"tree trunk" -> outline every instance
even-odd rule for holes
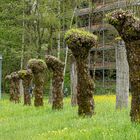
[[[78,112],[79,116],[83,116],[83,117],[87,116],[91,117],[93,115],[94,111],[94,103],[93,96],[94,88],[94,84],[89,74],[88,63],[88,58],[90,49],[94,46],[96,46],[96,42],[97,40],[96,36],[92,34],[82,30],[78,29],[72,29],[68,31],[65,36],[66,43],[68,44],[69,49],[71,49],[73,55],[76,61],[77,73],[77,96]]]
[[[129,72],[132,95],[131,110],[130,114],[132,122],[140,122],[140,21],[136,18],[132,14],[127,11],[119,10],[120,11],[116,11],[107,15],[107,18],[110,24],[112,24],[117,30],[119,34],[124,41],[126,46],[127,56],[129,67]]]
[[[116,73],[117,77],[116,90],[116,109],[118,109],[127,108],[128,106],[129,89],[129,68],[127,58],[126,52],[125,45],[120,45],[115,49],[117,49],[116,52],[117,50],[116,57],[116,69],[117,69]]]
[[[74,57],[72,55],[71,60],[71,74],[70,72],[71,76],[71,104],[72,106],[76,106],[77,104],[77,74],[76,61]]]
[[[63,91],[62,93],[63,89],[62,91],[63,78],[64,64],[57,58],[53,56],[49,55],[47,55],[46,58],[46,63],[48,67],[48,69],[50,69],[51,70],[53,75],[52,80],[52,109],[58,109],[58,110],[63,108]]]
[[[93,97],[94,85],[92,80],[91,79],[91,78],[88,73],[87,59],[83,60],[79,60],[81,59],[77,60],[76,59],[77,64],[77,68],[78,80],[77,97],[78,106],[79,106],[78,110],[78,114],[84,116],[92,116],[94,108],[94,102]]]
[[[55,72],[54,71],[52,81],[53,90],[52,91],[53,95],[52,104],[53,102],[52,109],[58,109],[58,110],[63,108],[63,96],[62,89],[63,75],[63,69],[61,73]]]
[[[14,91],[15,93],[14,88],[14,81],[12,80],[10,80],[10,99],[9,100],[13,102],[14,100]]]
[[[43,106],[43,89],[44,81],[42,73],[37,73],[35,74],[34,75],[34,80],[35,86],[34,90],[35,96],[34,104],[36,107],[41,106]]]
[[[31,105],[31,97],[29,91],[30,93],[29,89],[31,84],[31,80],[25,80],[24,82],[23,80],[24,93],[24,105]]]
[[[140,44],[140,40],[136,41],[134,41],[127,44],[127,49],[128,59],[130,71],[130,76],[131,90],[132,94],[131,109],[130,116],[131,114],[131,120],[135,122],[140,122],[140,46],[139,48]]]
[[[15,103],[20,103],[20,90],[19,83],[19,79],[14,79],[14,91],[15,89],[14,95],[14,99]]]

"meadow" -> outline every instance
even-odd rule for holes
[[[78,117],[77,112],[77,107],[71,107],[70,102],[70,98],[65,98],[64,103],[64,109],[60,111],[52,111],[50,106],[45,98],[45,102],[44,107],[35,108],[33,105],[29,107],[30,106],[25,106],[21,103],[17,104],[10,103],[8,99],[4,99],[0,100],[0,140],[140,140],[140,125],[131,123],[129,115],[130,107],[130,103],[128,109],[121,110],[115,111],[115,96],[111,95],[105,96],[95,96],[95,103],[96,105],[95,110],[96,114],[91,118],[84,118]]]

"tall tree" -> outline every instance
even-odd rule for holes
[[[120,35],[124,41],[126,46],[128,63],[129,64],[130,78],[131,88],[132,94],[131,111],[130,115],[133,122],[140,122],[140,97],[139,99],[140,93],[140,54],[140,21],[134,17],[131,13],[127,11],[119,10],[120,11],[116,11],[107,15],[108,22],[114,26],[117,30]]]

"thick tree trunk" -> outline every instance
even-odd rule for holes
[[[20,103],[20,90],[19,83],[19,79],[14,79],[14,91],[15,89],[14,95],[14,99],[15,103]]]
[[[107,16],[109,23],[113,25],[117,30],[119,34],[124,41],[126,46],[127,56],[129,67],[129,72],[132,95],[131,111],[130,115],[133,122],[140,122],[140,21],[136,18],[132,14],[127,11],[124,11],[120,10],[109,14]]]
[[[24,91],[24,105],[31,105],[31,102],[30,89],[32,78],[33,77],[32,72],[32,71],[28,69],[26,70],[22,70],[18,72],[18,75],[20,79],[20,82],[22,80]]]
[[[71,75],[71,104],[72,106],[76,106],[77,104],[77,74],[76,61],[74,57],[72,55],[71,62],[71,69],[70,73]]]
[[[24,82],[23,80],[24,93],[24,105],[31,105],[31,97],[29,91],[30,86],[31,84],[31,80],[27,81],[29,80],[25,80]]]
[[[38,73],[34,74],[34,80],[35,86],[34,90],[35,96],[34,104],[37,108],[39,106],[43,106],[43,87],[44,83],[43,74],[41,73]]]
[[[94,84],[89,74],[88,65],[88,57],[90,49],[94,46],[96,46],[97,37],[94,35],[88,32],[82,30],[76,29],[72,29],[68,31],[65,36],[66,43],[68,44],[69,49],[71,49],[73,55],[76,61],[77,73],[77,96],[78,112],[79,116],[83,116],[83,117],[87,116],[91,117],[93,115],[94,111],[94,103],[93,96],[94,88]]]
[[[78,114],[84,116],[92,116],[94,108],[94,102],[93,97],[94,85],[92,80],[91,79],[91,78],[88,73],[87,59],[83,60],[78,59],[76,60],[77,64],[77,68],[78,80],[77,97],[78,106],[79,106],[78,110]]]
[[[63,108],[63,94],[62,90],[63,78],[64,64],[57,58],[53,56],[49,55],[47,55],[46,58],[46,63],[49,69],[53,72],[52,75],[53,73],[52,82],[52,109],[58,109],[58,110]]]
[[[52,83],[53,89],[52,91],[53,95],[52,101],[53,105],[52,104],[52,109],[58,109],[58,110],[63,108],[63,96],[62,89],[63,75],[63,71],[59,70],[62,72],[58,73],[60,72],[54,72],[53,75]]]
[[[9,99],[12,103],[14,100],[14,81],[12,80],[10,80],[10,99]]]
[[[140,122],[140,40],[136,41],[134,41],[127,44],[126,43],[127,47],[127,52],[129,65],[130,71],[130,79],[132,95],[131,110],[131,114],[130,112],[131,118],[131,120],[136,122]]]
[[[125,45],[120,45],[119,43],[119,46],[115,49],[117,49],[116,52],[117,50],[116,57],[116,67],[117,71],[116,73],[117,77],[116,90],[116,109],[118,109],[127,108],[128,106],[129,89],[129,68],[127,58],[126,52]]]
[[[36,107],[43,106],[43,96],[44,80],[44,71],[45,71],[47,67],[45,62],[43,60],[39,59],[32,59],[28,61],[28,65],[27,66],[29,70],[30,68],[33,75],[33,79],[35,86],[34,91],[35,97],[34,104]]]

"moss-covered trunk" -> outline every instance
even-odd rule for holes
[[[140,22],[138,18],[135,18],[133,14],[127,11],[118,10],[107,15],[108,22],[114,26],[117,30],[122,39],[124,40],[126,48],[127,53],[127,57],[129,66],[130,80],[132,96],[131,109],[130,115],[133,122],[140,122]]]
[[[31,71],[33,75],[33,81],[35,85],[34,91],[35,97],[34,104],[36,107],[43,106],[43,96],[44,80],[44,73],[46,68],[47,68],[46,64],[43,60],[39,59],[30,59],[27,66],[30,70],[31,68]]]
[[[131,114],[130,112],[131,118],[131,120],[136,122],[140,122],[140,40],[136,41],[135,41],[128,43],[126,43],[127,51],[128,60],[130,73],[130,79],[132,95],[131,110]]]
[[[43,74],[41,73],[38,73],[34,74],[34,80],[35,86],[34,91],[35,97],[34,104],[36,107],[41,106],[43,106],[43,89],[44,81]]]
[[[63,108],[63,96],[62,89],[63,75],[63,71],[62,73],[60,69],[60,72],[54,72],[53,75],[52,82],[53,90],[52,91],[53,95],[51,96],[53,96],[52,101],[53,99],[52,104],[53,102],[52,106],[52,109],[58,109],[58,110]]]
[[[74,57],[75,57],[77,70],[77,96],[78,110],[78,114],[81,116],[92,116],[92,115],[94,111],[94,103],[93,96],[94,88],[94,84],[89,74],[88,69],[88,58],[89,52],[91,48],[96,46],[97,40],[97,36],[83,30],[76,29],[72,29],[68,31],[65,36],[66,43],[68,44],[69,50],[70,48]]]
[[[77,60],[77,66],[78,80],[77,97],[78,106],[79,106],[78,110],[78,114],[84,116],[92,116],[94,109],[94,104],[93,95],[94,87],[93,80],[92,82],[90,75],[89,77],[88,70],[87,61],[86,59],[84,60],[79,59],[79,61],[77,58],[76,62]]]
[[[10,80],[10,97],[9,99],[12,103],[14,100],[14,81],[12,80]]]
[[[31,105],[31,97],[29,91],[30,86],[31,82],[31,80],[25,80],[23,81],[24,93],[24,105]]]
[[[19,83],[19,79],[14,79],[14,99],[15,103],[20,103],[20,92]]]
[[[64,66],[63,62],[62,62],[57,58],[53,56],[49,55],[47,55],[46,58],[46,63],[48,67],[49,70],[51,70],[53,76],[52,79],[52,109],[56,109],[58,110],[63,108],[63,95],[62,90],[63,76],[64,78],[63,74]]]

